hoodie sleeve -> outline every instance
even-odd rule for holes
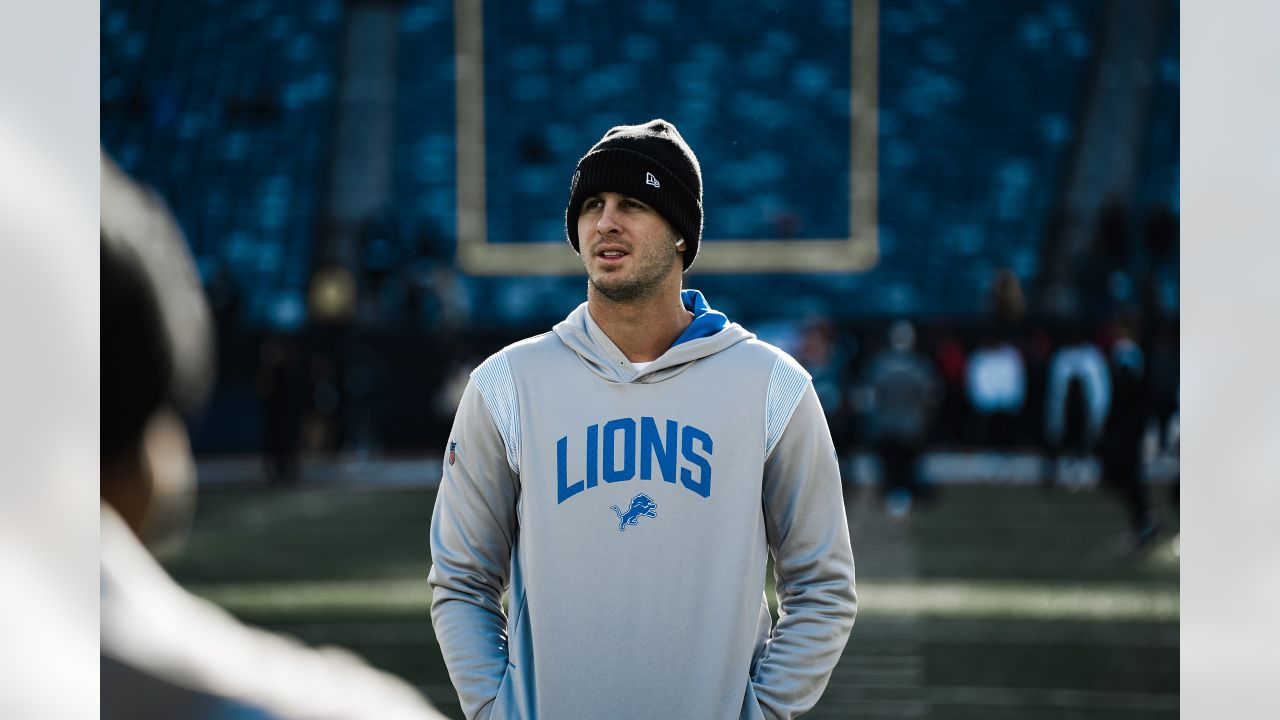
[[[770,386],[769,413],[770,427],[763,481],[763,503],[769,547],[774,556],[779,615],[752,678],[757,699],[766,718],[791,718],[809,710],[819,699],[846,644],[856,613],[853,559],[836,454],[823,411],[806,373],[787,359],[780,359]]]
[[[512,439],[514,400],[507,369],[504,382],[493,382],[490,363],[484,364],[473,374],[460,402],[443,463],[443,475],[432,514],[431,537],[432,566],[428,579],[432,589],[431,612],[434,630],[466,718],[487,718],[508,665],[507,620],[501,601],[509,579],[512,548],[517,525],[518,474]]]

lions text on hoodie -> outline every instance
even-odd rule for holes
[[[695,320],[671,348],[650,364],[637,370],[591,318],[585,302],[549,333],[510,345],[473,371],[448,442],[432,524],[432,614],[436,635],[467,718],[790,718],[811,708],[820,696],[851,632],[856,610],[853,561],[834,446],[809,376],[792,358],[710,309],[697,290],[681,293]],[[768,554],[774,555],[779,618],[774,625],[763,592]]]

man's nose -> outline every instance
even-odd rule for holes
[[[602,235],[620,232],[620,227],[616,221],[614,215],[616,211],[616,204],[611,201],[606,201],[602,207],[600,217],[597,223],[597,231]]]

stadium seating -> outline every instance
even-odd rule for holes
[[[340,49],[342,6],[340,0],[293,2],[198,0],[183,2],[107,0],[101,6],[101,142],[126,171],[157,188],[167,198],[188,237],[207,281],[222,264],[246,292],[244,309],[255,324],[294,325],[302,318],[304,292],[319,228]]]
[[[569,175],[577,157],[611,125],[662,116],[675,122],[698,153],[705,172],[708,252],[716,239],[827,238],[848,236],[850,0],[807,3],[654,0],[624,9],[607,2],[486,2],[484,20],[488,232],[490,242],[540,242],[560,240]],[[770,277],[772,293],[757,292],[761,278],[696,276],[713,300],[747,319],[803,315],[815,309],[838,317],[975,315],[996,267],[1009,266],[1026,282],[1036,275],[1045,231],[1071,152],[1103,13],[1102,0],[995,3],[972,0],[907,0],[881,4],[879,36],[879,265],[864,275]],[[245,290],[245,317],[254,326],[298,323],[320,231],[340,67],[344,6],[340,1],[105,0],[102,5],[102,140],[125,169],[157,187],[169,198],[206,275],[223,265]],[[457,235],[453,21],[452,3],[408,0],[400,4],[393,219],[396,242],[448,258]],[[544,326],[581,300],[580,279],[469,279],[465,285],[491,322]],[[1167,20],[1170,46],[1161,62],[1143,173],[1143,200],[1177,198],[1177,15]]]

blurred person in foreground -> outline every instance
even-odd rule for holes
[[[854,567],[834,445],[811,379],[796,361],[714,310],[699,291],[682,289],[682,273],[695,261],[702,233],[702,176],[695,155],[672,124],[655,119],[642,125],[614,127],[580,160],[571,181],[565,232],[587,270],[587,300],[550,332],[510,345],[481,364],[470,377],[444,455],[443,477],[432,517],[432,617],[441,649],[467,718],[792,718],[816,704],[847,641],[855,617]],[[766,560],[773,555],[780,617],[775,627],[764,595]],[[502,606],[510,587],[509,614]]]
[[[4,328],[4,352],[0,356],[0,466],[0,640],[0,718],[58,720],[96,717],[99,697],[98,626],[98,503],[94,499],[99,469],[99,358],[98,261],[92,242],[99,200],[93,141],[32,132],[32,125],[4,125],[25,108],[6,93],[9,87],[0,81],[0,280],[0,327]],[[76,95],[65,83],[31,85],[54,103]],[[35,62],[20,49],[25,65],[11,68],[43,81],[49,63]],[[59,58],[76,57],[81,42],[57,50]],[[66,9],[43,4],[27,8],[52,14]],[[28,23],[10,23],[14,34],[30,32]],[[67,69],[78,74],[87,64],[71,62]],[[80,105],[86,113],[96,108],[96,100]],[[87,162],[79,150],[88,145]]]
[[[889,346],[875,357],[868,367],[865,385],[871,389],[872,405],[869,428],[880,456],[884,474],[883,496],[886,514],[895,519],[906,519],[923,490],[919,480],[919,460],[922,448],[932,425],[942,390],[938,375],[928,360],[915,350],[915,330],[909,321],[899,319],[889,328]]]
[[[101,718],[333,718],[442,718],[412,687],[337,648],[311,649],[297,641],[245,626],[223,610],[186,592],[167,575],[148,550],[186,531],[194,498],[194,467],[183,417],[201,406],[214,374],[211,317],[178,227],[158,197],[141,189],[104,156],[101,177],[101,323],[101,389],[100,564]]]

